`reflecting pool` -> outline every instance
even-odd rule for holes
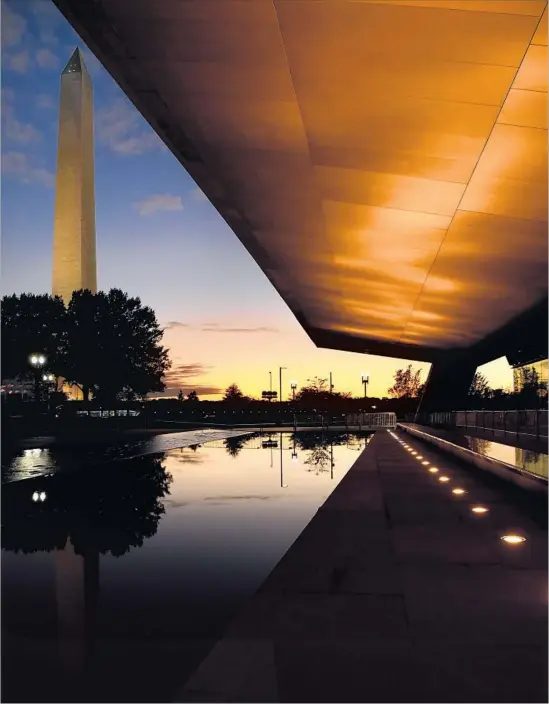
[[[236,610],[256,590],[350,468],[370,438],[354,434],[278,433],[231,438],[67,471],[41,475],[5,484],[2,493],[2,561],[3,701],[170,701],[212,646]]]
[[[504,463],[540,477],[547,478],[548,474],[548,455],[492,441],[488,439],[467,435],[463,436],[464,446],[473,451],[484,456]]]

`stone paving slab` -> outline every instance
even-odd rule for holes
[[[528,500],[515,501],[516,494],[474,469],[470,470],[414,440],[408,442],[451,479],[445,485],[386,432],[379,432],[256,594],[231,623],[225,635],[187,683],[175,701],[390,702],[547,702],[547,526],[537,513],[528,511]],[[522,545],[509,546],[500,539],[510,525],[528,538]],[[471,506],[490,497],[486,516],[473,515]],[[467,495],[455,497],[451,490],[456,486],[467,486]]]

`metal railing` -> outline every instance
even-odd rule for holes
[[[396,413],[387,412],[383,413],[369,413],[349,414],[345,417],[347,426],[357,427],[365,429],[388,428],[396,428],[397,419],[396,418]]]
[[[534,409],[532,410],[497,411],[466,411],[442,412],[418,415],[415,422],[436,427],[471,429],[477,429],[508,432],[533,436],[539,438],[548,437],[548,410]]]

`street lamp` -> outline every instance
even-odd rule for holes
[[[364,398],[367,398],[367,388],[369,381],[369,373],[362,372],[361,380],[364,387]]]
[[[282,371],[288,369],[285,367],[279,367],[279,401],[281,402],[283,401],[282,394]]]
[[[34,382],[35,391],[34,393],[36,402],[39,402],[40,368],[41,370],[47,361],[45,355],[38,353],[34,353],[29,356],[29,364],[33,367],[34,371]]]
[[[292,393],[293,400],[295,401],[295,397],[297,388],[297,381],[294,380],[290,382]]]

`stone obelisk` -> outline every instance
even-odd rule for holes
[[[89,289],[95,294],[97,290],[95,228],[94,154],[93,129],[93,90],[90,76],[85,66],[81,52],[77,47],[61,75],[59,114],[53,255],[53,294],[61,296],[67,305],[74,290]]]

